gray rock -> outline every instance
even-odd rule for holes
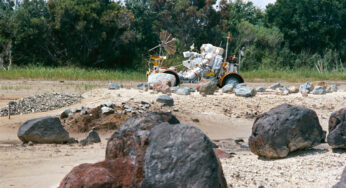
[[[235,83],[232,83],[228,84],[222,87],[222,93],[232,93],[233,92],[233,88],[234,89],[236,84]]]
[[[62,119],[66,118],[73,114],[71,110],[72,109],[66,109],[61,113],[60,118]]]
[[[299,91],[301,93],[310,93],[314,88],[314,87],[310,82],[306,82],[306,83],[300,86]]]
[[[186,87],[182,88],[180,88],[176,90],[176,94],[181,95],[190,95],[190,90],[191,92],[190,88]]]
[[[170,91],[173,93],[174,93],[180,88],[177,86],[173,87],[170,87]]]
[[[88,134],[87,138],[80,141],[81,144],[84,145],[91,145],[89,144],[97,143],[101,142],[101,140],[98,133],[94,130],[91,130]]]
[[[217,83],[212,81],[205,81],[198,83],[198,90],[200,94],[204,96],[209,95],[213,95],[217,89]]]
[[[335,185],[331,188],[345,188],[346,186],[346,167],[345,167],[341,176],[341,178],[339,182]]]
[[[121,87],[122,86],[116,83],[109,83],[108,86],[109,89],[112,90],[119,90]]]
[[[317,95],[327,94],[326,93],[326,91],[324,87],[322,86],[317,86],[313,89],[312,94]]]
[[[138,84],[135,86],[133,87],[136,89],[147,91],[149,87],[148,83],[142,83]]]
[[[105,107],[114,108],[115,106],[115,104],[113,102],[109,101],[106,102],[102,104],[101,103],[101,107]]]
[[[329,133],[327,139],[328,144],[334,148],[346,148],[346,108],[342,108],[342,109],[332,113],[329,119],[329,125],[328,130],[329,128]]]
[[[335,85],[330,85],[329,87],[328,85],[327,92],[334,92],[338,91],[338,87]]]
[[[176,80],[175,76],[171,74],[161,73],[156,73],[154,74],[150,74],[148,77],[148,83],[149,85],[154,84],[158,82],[169,82],[173,85],[171,86],[175,86]]]
[[[102,114],[104,114],[106,115],[114,113],[114,109],[107,107],[103,107],[101,108]]]
[[[174,105],[174,101],[173,98],[167,95],[163,95],[159,96],[156,100],[156,101],[165,105],[172,106]]]
[[[59,144],[67,142],[69,139],[69,133],[65,130],[60,121],[58,117],[53,117],[49,116],[47,117],[39,118],[30,120],[21,125],[18,131],[18,138],[24,143],[26,143],[30,141],[34,143],[55,143]]]
[[[323,131],[315,111],[305,108],[297,106],[293,106],[288,104],[282,104],[257,117],[252,128],[252,133],[249,139],[249,146],[252,152],[257,155],[269,158],[284,158],[291,152],[296,150],[308,148],[318,145],[325,139],[325,131]]]
[[[269,87],[269,88],[274,90],[278,88],[281,88],[282,87],[281,83],[276,83],[272,85]]]
[[[237,96],[248,97],[252,97],[256,95],[256,90],[250,87],[244,86],[245,87],[236,88],[235,91],[235,95]]]
[[[247,87],[246,83],[239,83],[241,84],[237,84],[235,88],[238,89],[243,87]]]
[[[257,87],[256,90],[258,92],[265,92],[266,90],[266,88],[262,86],[261,87]]]

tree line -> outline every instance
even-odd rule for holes
[[[190,45],[194,44],[198,47],[205,42],[224,47],[227,34],[231,33],[232,39],[229,46],[230,54],[238,55],[239,50],[243,49],[242,68],[247,70],[266,69],[295,69],[302,68],[317,69],[321,71],[329,70],[344,71],[346,56],[346,34],[345,30],[346,12],[346,0],[277,0],[275,4],[269,4],[264,11],[256,7],[250,2],[245,2],[241,0],[230,1],[222,0],[216,6],[216,0],[126,0],[119,3],[111,0],[24,0],[20,1],[8,0],[0,0],[0,65],[12,63],[17,66],[30,65],[55,66],[73,66],[99,68],[128,69],[142,70],[148,57],[148,50],[159,43],[159,32],[166,29],[176,37],[177,54],[170,58],[181,56],[181,52],[188,50]]]

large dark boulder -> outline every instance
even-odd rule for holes
[[[346,148],[346,108],[342,108],[336,112],[333,112],[330,117],[329,121],[329,125],[328,130],[329,128],[329,133],[327,139],[328,144],[334,148]]]
[[[309,148],[317,145],[321,143],[321,141],[325,139],[325,133],[322,129],[315,111],[307,108],[286,104],[282,104],[257,117],[252,128],[252,134],[249,139],[249,144],[251,151],[257,155],[269,158],[282,158],[287,156],[290,152],[301,149]]]
[[[223,175],[222,168],[213,150],[214,145],[207,136],[202,133],[200,129],[190,125],[179,124],[179,122],[174,116],[169,113],[157,113],[140,114],[132,117],[123,123],[118,132],[114,133],[107,144],[105,161],[94,164],[85,164],[75,167],[61,182],[60,187],[226,187],[226,182]],[[97,181],[95,177],[100,177],[100,181]]]
[[[335,185],[331,188],[345,188],[346,186],[346,167],[343,171],[343,173],[342,173],[340,181]]]
[[[21,125],[18,131],[18,136],[21,141],[25,143],[29,142],[30,141],[34,143],[64,143],[68,142],[69,138],[69,133],[65,130],[60,121],[58,117],[53,117],[49,116],[47,117],[39,118],[30,120]]]

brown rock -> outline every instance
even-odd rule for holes
[[[172,86],[171,82],[169,81],[162,81],[154,83],[153,87],[153,91],[154,90],[158,92],[162,92],[164,94],[171,93],[170,87]]]
[[[342,108],[342,109],[332,113],[329,119],[329,127],[328,125],[329,133],[327,139],[328,144],[334,148],[346,148],[346,137],[345,139],[346,131],[346,108]]]
[[[328,85],[327,84],[326,82],[322,81],[315,81],[310,83],[315,87],[318,86],[323,86],[324,88],[325,89],[326,89]]]

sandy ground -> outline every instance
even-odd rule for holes
[[[202,97],[197,92],[189,96],[172,95],[175,101],[175,107],[162,107],[161,111],[171,111],[181,122],[196,125],[213,140],[224,140],[225,145],[221,146],[226,150],[233,153],[233,157],[228,159],[222,159],[223,168],[229,187],[257,187],[261,185],[268,187],[330,187],[338,181],[342,171],[346,164],[346,154],[344,150],[338,151],[332,151],[325,143],[311,150],[296,152],[285,159],[275,160],[267,160],[259,158],[250,152],[246,145],[247,140],[251,133],[252,124],[256,115],[262,113],[279,104],[286,103],[308,107],[315,110],[320,120],[323,129],[327,131],[329,114],[342,107],[346,107],[346,83],[342,82],[338,84],[342,91],[319,96],[310,95],[303,98],[299,93],[281,97],[271,93],[260,93],[252,98],[245,98],[237,97],[233,94],[223,94],[219,92],[212,96]],[[75,166],[82,163],[91,163],[103,160],[105,155],[106,139],[113,131],[101,133],[102,143],[84,147],[77,145],[43,145],[23,146],[16,135],[19,126],[27,120],[48,115],[57,115],[64,110],[60,109],[49,112],[13,116],[10,120],[6,117],[0,117],[0,187],[56,187],[63,177]],[[79,94],[84,93],[82,102],[70,107],[77,107],[82,105],[95,106],[107,101],[111,101],[117,104],[130,101],[150,100],[154,101],[159,94],[131,89],[111,90],[105,89],[108,82],[86,82],[14,81],[0,81],[0,107],[12,100],[30,95],[52,91]],[[270,83],[247,83],[251,86],[269,86]],[[241,146],[234,144],[234,139],[242,139],[246,142]],[[70,135],[79,139],[84,138],[86,134],[74,134]],[[9,83],[13,85],[18,85],[18,87],[3,87]],[[300,82],[293,84],[284,84],[298,86]],[[125,86],[130,87],[133,82]]]

